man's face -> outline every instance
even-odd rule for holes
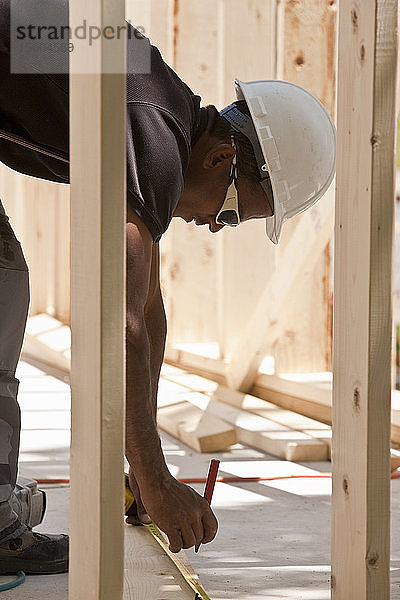
[[[216,222],[216,218],[224,202],[229,185],[232,161],[236,153],[231,144],[226,143],[211,137],[205,132],[193,149],[184,181],[184,189],[172,216],[181,218],[188,222],[194,222],[197,226],[208,225],[212,234],[220,231],[224,226]],[[270,205],[262,187],[257,180],[250,179],[241,175],[239,163],[237,184],[240,220],[245,221],[257,218],[264,218],[271,215]]]
[[[238,177],[238,189],[239,211],[241,222],[253,219],[265,218],[272,215],[268,200],[263,189],[258,182],[244,178]],[[210,194],[209,197],[204,197],[203,202],[199,203],[190,210],[182,217],[187,222],[194,222],[197,226],[208,225],[210,232],[215,233],[221,230],[225,225],[216,222],[216,217],[220,210],[225,198],[216,197],[216,195]]]

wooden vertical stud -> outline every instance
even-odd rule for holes
[[[236,229],[225,228],[216,235],[217,243],[216,261],[217,267],[217,293],[218,337],[220,356],[228,362],[250,314],[252,313],[273,269],[275,248],[265,235],[265,220],[254,220],[242,224]],[[234,85],[235,78],[244,81],[274,78],[276,74],[276,0],[220,0],[219,5],[220,14],[219,41],[219,104],[221,108],[236,100]]]
[[[315,95],[324,105],[333,119],[335,118],[336,54],[336,3],[329,0],[301,0],[294,2],[286,0],[280,4],[279,11],[281,15],[277,35],[280,41],[279,52],[279,78],[301,85]],[[281,309],[277,317],[280,322],[281,333],[277,339],[273,350],[275,358],[275,373],[326,371],[331,370],[331,343],[329,290],[330,272],[331,271],[329,243],[311,270],[307,264],[298,275],[295,302],[281,304]],[[285,224],[282,240],[277,249],[277,267],[280,271],[279,254],[304,215],[300,215]],[[328,199],[334,206],[333,192]]]
[[[389,448],[390,436],[391,274],[394,198],[394,151],[397,39],[397,0],[367,0],[360,3],[353,0],[341,0],[339,14],[338,121],[338,143],[335,242],[335,300],[333,416],[333,466],[332,599],[388,600],[390,596],[389,573],[390,545],[390,481]]]
[[[89,40],[74,40],[76,46],[70,56],[71,194],[71,313],[72,347],[71,381],[72,393],[71,495],[71,538],[69,600],[121,600],[123,592],[123,480],[125,372],[125,224],[126,219],[125,176],[125,65],[126,43],[124,35],[108,40],[105,36],[89,45]],[[114,28],[124,24],[124,3],[120,0],[70,0],[70,25],[73,29],[86,21],[91,26]]]
[[[194,223],[188,225],[175,217],[161,243],[162,249],[162,273],[164,297],[168,321],[168,344],[211,342],[215,340],[217,327],[216,302],[217,274],[216,261],[217,236],[211,235],[206,227],[196,227]],[[166,55],[166,59],[193,91],[201,96],[203,105],[217,102],[220,81],[218,65],[220,25],[218,3],[213,0],[203,0],[203,2],[180,2],[176,0],[173,3],[173,18],[169,25],[173,25],[172,53]],[[158,33],[159,40],[163,37]]]

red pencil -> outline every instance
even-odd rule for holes
[[[211,506],[211,502],[216,481],[217,478],[220,461],[216,459],[212,459],[210,463],[207,479],[204,492],[204,497],[208,502]],[[201,544],[201,542],[195,546],[195,552],[197,553]]]

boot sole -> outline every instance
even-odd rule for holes
[[[68,559],[63,559],[52,561],[48,563],[43,563],[38,564],[37,562],[18,559],[6,559],[0,558],[0,575],[10,574],[14,574],[21,569],[26,575],[39,574],[51,574],[64,573],[68,571]]]

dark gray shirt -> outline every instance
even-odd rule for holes
[[[151,73],[141,74],[132,71],[130,58],[137,50],[138,44],[133,48],[138,33],[129,24],[130,32],[127,43],[127,201],[148,228],[156,243],[168,227],[184,184],[184,175],[188,165],[191,149],[207,124],[207,109],[200,108],[200,100],[164,61],[158,49],[145,38],[142,47],[145,52],[151,51]],[[31,143],[67,159],[69,158],[69,83],[68,74],[10,74],[10,0],[0,0],[0,129],[14,134]],[[32,176],[62,183],[69,183],[69,164],[60,160],[5,139],[0,139],[0,160],[13,169]],[[61,7],[66,11],[67,0],[56,0]],[[21,11],[24,4],[20,1]]]

